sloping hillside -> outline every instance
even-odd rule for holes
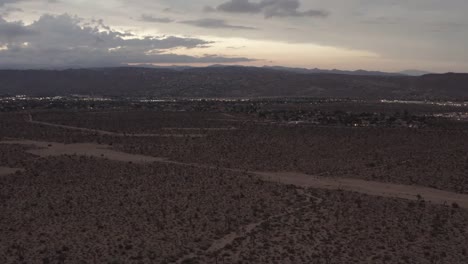
[[[449,74],[437,75],[433,74],[420,77],[396,76],[360,76],[340,74],[305,74],[261,68],[247,67],[212,67],[208,68],[195,68],[179,71],[168,69],[122,68],[84,69],[58,71],[50,70],[0,70],[0,94],[53,95],[86,94],[114,96],[149,96],[172,97],[284,97],[293,96],[332,97],[347,97],[368,99],[395,98],[431,99],[435,98],[448,99],[459,99],[468,98],[468,74]]]

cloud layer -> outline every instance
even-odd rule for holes
[[[170,23],[174,22],[174,20],[166,17],[155,17],[151,15],[147,14],[142,14],[141,19],[141,21],[147,22],[158,23]]]
[[[211,12],[218,11],[220,12],[235,13],[258,14],[261,13],[267,18],[278,17],[319,17],[323,18],[329,15],[327,11],[310,9],[305,11],[300,11],[301,4],[300,4],[299,0],[263,0],[260,2],[252,2],[249,0],[230,0],[226,2],[219,5],[215,8],[211,7],[206,7],[205,11]]]
[[[288,66],[357,69],[361,68],[396,71],[408,68],[427,69],[433,71],[468,71],[468,55],[465,51],[468,40],[468,0],[442,0],[276,0],[160,0],[156,1],[140,0],[0,0],[0,38],[0,68],[10,63],[24,62],[27,68],[29,64],[60,65],[76,63],[86,65],[149,61],[162,62],[173,61],[198,62],[202,61],[247,62],[250,57],[258,59],[248,65],[276,64]],[[68,13],[83,18],[70,23],[58,15]],[[54,19],[39,18],[51,12],[55,15]],[[230,54],[222,56],[205,56],[204,53],[217,54]],[[229,47],[244,47],[235,50]]]
[[[229,24],[224,20],[220,19],[211,19],[207,18],[207,19],[192,20],[179,22],[185,24],[187,24],[199,27],[206,28],[231,29],[252,30],[256,30],[256,28]]]
[[[170,36],[159,37],[155,36],[149,36],[141,38],[129,33],[123,33],[115,30],[103,24],[101,20],[86,24],[79,18],[66,15],[57,16],[45,15],[30,25],[25,25],[20,22],[8,22],[0,17],[0,58],[0,67],[4,68],[9,67],[92,67],[125,65],[129,63],[221,63],[251,61],[246,58],[231,58],[214,55],[205,55],[200,57],[172,54],[171,50],[178,48],[190,49],[195,48],[201,48],[214,44],[211,42],[196,38],[189,38]]]
[[[0,0],[0,7],[6,4],[15,3],[22,1],[20,0]]]

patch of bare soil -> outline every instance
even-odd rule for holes
[[[18,171],[20,171],[23,169],[17,168],[1,167],[0,165],[0,176],[2,176],[12,174]]]
[[[97,157],[106,158],[112,160],[126,162],[142,163],[143,162],[162,162],[166,159],[140,155],[129,154],[113,150],[107,146],[103,145],[88,143],[66,144],[51,142],[45,142],[26,140],[20,140],[16,141],[12,141],[1,141],[2,144],[8,144],[31,145],[36,147],[36,149],[27,150],[27,152],[42,157],[66,155],[77,155]]]
[[[358,179],[337,178],[325,177],[319,177],[300,173],[274,172],[257,172],[256,175],[260,176],[264,179],[271,181],[280,182],[286,184],[291,184],[296,186],[313,188],[350,191],[362,193],[375,196],[400,198],[410,200],[419,200],[423,199],[436,204],[449,205],[456,203],[461,207],[468,208],[468,195],[455,193],[426,187],[405,185],[362,180]]]

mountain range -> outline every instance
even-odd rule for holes
[[[468,98],[468,74],[449,73],[445,74],[431,74],[420,76],[410,76],[399,74],[378,74],[374,72],[367,74],[359,71],[355,74],[347,74],[331,72],[302,72],[275,67],[258,67],[214,66],[203,68],[152,68],[130,67],[87,69],[49,70],[0,70],[0,94],[22,94],[36,96],[48,96],[78,94],[88,94],[107,96],[142,96],[165,97],[200,97],[204,98],[221,97],[233,97],[237,98],[254,97],[324,97],[378,99],[455,99],[460,100]]]
[[[333,69],[331,70],[315,68],[312,69],[306,68],[288,67],[280,66],[263,66],[263,68],[276,70],[307,74],[314,73],[337,74],[357,75],[366,76],[420,76],[432,73],[430,72],[418,70],[406,70],[398,72],[386,72],[378,71],[358,70],[352,71]],[[149,65],[145,65],[142,67],[150,68],[165,69],[169,69],[181,71],[196,68],[191,66],[180,66],[176,65],[172,66],[161,66]],[[206,67],[209,68],[221,68],[232,67],[232,66],[220,64],[216,64]],[[243,66],[235,66],[238,67],[245,67]]]
[[[360,76],[420,76],[430,74],[430,72],[423,71],[417,70],[408,70],[392,73],[394,72],[371,71],[362,70],[348,71],[335,69],[329,70],[320,69],[316,68],[312,69],[302,68],[296,68],[277,66],[263,66],[266,68],[274,69],[283,71],[287,71],[306,74],[311,73],[335,74],[359,75]]]

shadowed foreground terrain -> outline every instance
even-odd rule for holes
[[[335,263],[436,263],[459,264],[468,263],[468,211],[465,200],[468,194],[466,129],[457,123],[447,122],[442,126],[427,122],[418,128],[389,126],[359,127],[316,125],[265,118],[257,112],[228,111],[224,107],[218,110],[178,112],[172,111],[123,109],[108,111],[57,111],[44,109],[0,114],[0,257],[0,263]],[[389,187],[386,191],[366,191],[365,185]],[[391,190],[396,187],[405,189],[406,195]],[[447,194],[436,200],[432,194]]]

